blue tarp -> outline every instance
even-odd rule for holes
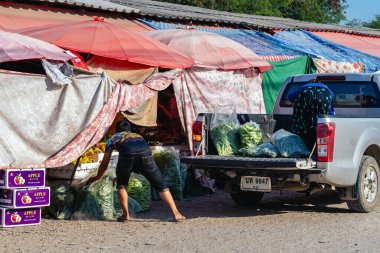
[[[292,48],[297,48],[315,58],[319,58],[323,59],[332,60],[340,62],[362,62],[365,66],[364,72],[368,73],[380,70],[380,58],[370,55],[348,47],[327,40],[306,31],[282,31],[276,33],[272,39],[275,40],[279,43]]]
[[[271,36],[269,36],[260,32],[256,32],[251,30],[235,29],[211,29],[196,27],[197,30],[216,33],[225,37],[233,40],[247,47],[260,56],[302,56],[307,54],[303,52],[293,49],[288,46],[271,39]],[[156,21],[146,20],[138,20],[141,22],[157,30],[161,30],[181,28],[187,28],[188,26],[178,24],[174,24]]]

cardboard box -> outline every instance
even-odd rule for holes
[[[41,209],[39,208],[18,209],[14,209],[0,208],[0,227],[13,227],[20,226],[37,225],[41,223]]]
[[[20,188],[37,187],[41,187],[45,186],[45,168],[38,168],[34,169],[16,169],[0,170],[0,187],[5,188]]]
[[[0,206],[8,208],[28,208],[35,207],[50,206],[50,187],[43,187],[41,188],[17,189],[0,189]]]

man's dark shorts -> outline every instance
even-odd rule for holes
[[[152,156],[151,150],[139,153],[134,153],[127,156],[129,157],[119,157],[118,163],[116,168],[117,184],[117,189],[127,188],[130,175],[132,171],[137,173],[141,173],[150,183],[152,187],[153,187],[159,192],[167,191],[168,189],[156,164]]]

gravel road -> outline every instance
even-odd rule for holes
[[[18,228],[0,229],[0,252],[145,252],[268,252],[380,252],[380,208],[371,214],[363,214],[353,213],[347,209],[346,204],[340,201],[335,193],[329,192],[323,192],[308,198],[298,193],[275,193],[266,195],[258,208],[244,208],[236,206],[225,193],[219,192],[208,196],[192,198],[177,202],[180,209],[189,219],[182,223],[171,222],[168,210],[161,202],[154,202],[151,211],[145,214],[136,216],[133,221],[126,223],[120,223],[108,221],[59,221],[48,219],[43,219],[42,225]]]

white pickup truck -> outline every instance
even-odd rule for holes
[[[380,74],[312,74],[289,77],[283,86],[276,101],[273,114],[261,115],[237,115],[241,123],[251,120],[258,123],[262,132],[268,136],[279,129],[291,131],[292,103],[287,99],[287,95],[296,88],[306,83],[311,79],[317,79],[326,85],[334,92],[335,96],[333,103],[336,115],[320,115],[317,126],[316,151],[316,156],[308,158],[259,158],[236,156],[218,156],[216,151],[210,139],[209,131],[212,114],[200,114],[193,126],[194,156],[185,157],[180,160],[184,163],[191,164],[196,168],[204,170],[229,192],[234,202],[240,205],[254,205],[259,203],[264,193],[274,190],[291,190],[311,194],[326,187],[338,191],[341,199],[346,201],[349,208],[358,212],[370,212],[374,210],[377,202],[379,193],[380,133]]]

